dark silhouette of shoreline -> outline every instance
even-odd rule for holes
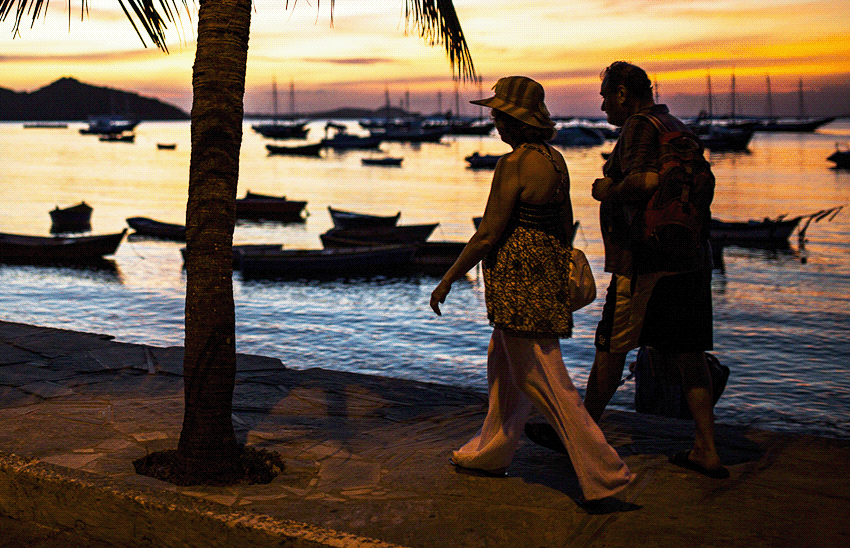
[[[16,92],[11,90],[0,88],[0,121],[84,121],[93,116],[113,115],[130,117],[143,120],[188,120],[190,115],[177,107],[153,98],[144,97],[136,93],[82,83],[74,78],[65,77],[33,92]]]

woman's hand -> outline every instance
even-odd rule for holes
[[[439,305],[444,302],[446,297],[451,289],[451,283],[441,280],[437,287],[433,290],[430,301],[430,306],[439,317],[441,315],[441,311]]]

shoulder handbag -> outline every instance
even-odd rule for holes
[[[572,248],[570,254],[570,269],[569,280],[570,300],[573,313],[593,302],[596,298],[596,285],[591,268],[584,253],[579,248]]]

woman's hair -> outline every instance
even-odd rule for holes
[[[502,111],[496,109],[492,109],[492,118],[502,123],[504,130],[508,134],[515,140],[517,144],[532,143],[536,143],[541,144],[553,138],[555,134],[555,128],[545,128],[533,126],[519,120]]]
[[[624,86],[627,91],[641,101],[650,100],[653,98],[651,82],[646,72],[638,66],[622,61],[618,61],[613,63],[600,74],[600,77],[603,81],[608,80],[608,89],[614,90],[620,85]]]

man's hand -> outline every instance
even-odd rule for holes
[[[610,199],[611,195],[611,189],[614,184],[613,179],[606,177],[595,180],[592,186],[592,197],[599,201],[604,201]]]

